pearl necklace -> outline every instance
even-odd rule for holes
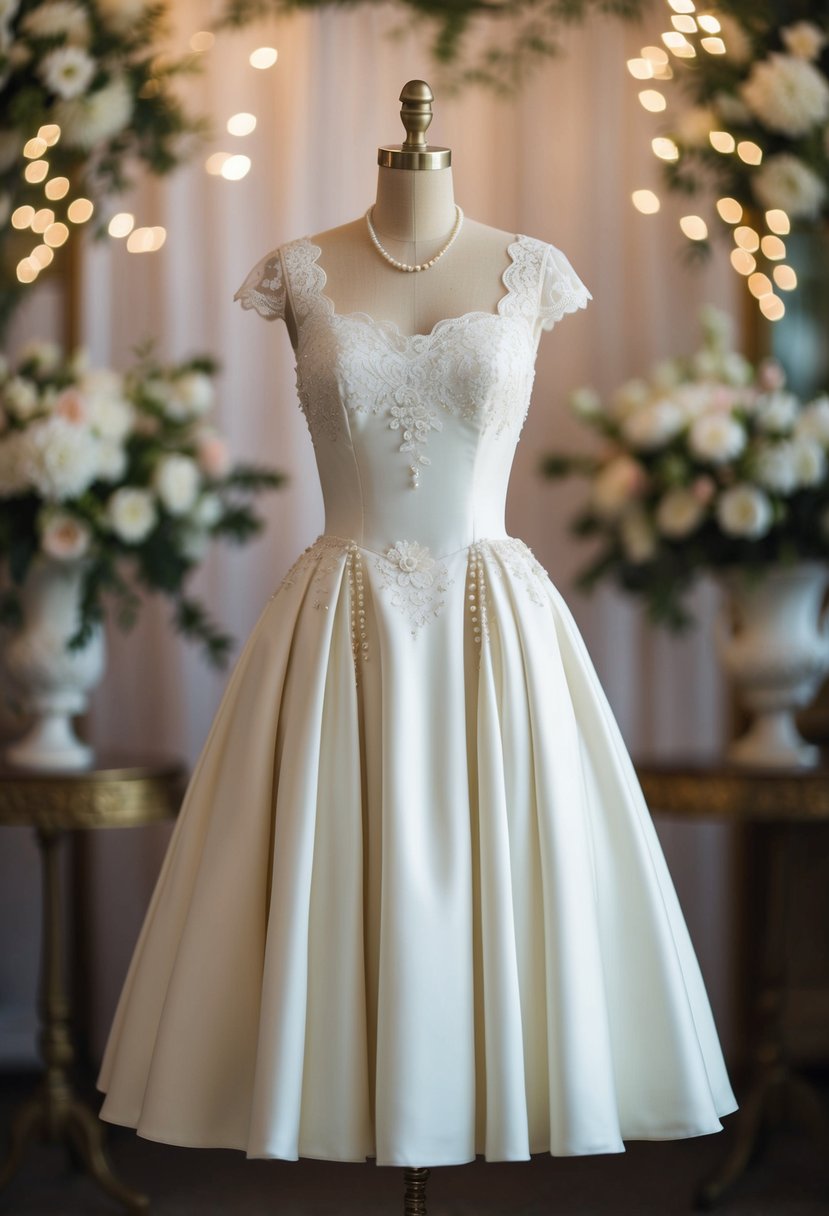
[[[420,272],[428,269],[446,254],[460,233],[464,218],[464,213],[459,205],[455,204],[457,213],[455,222],[447,242],[439,252],[427,261],[416,264],[409,264],[396,259],[383,247],[374,228],[371,217],[374,207],[370,207],[365,214],[365,218],[372,243],[384,259],[397,270],[412,273]]]

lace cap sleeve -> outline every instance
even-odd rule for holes
[[[542,277],[538,317],[541,329],[550,330],[564,315],[586,307],[592,296],[575,272],[566,256],[554,246],[548,244]]]
[[[285,314],[286,292],[283,267],[278,250],[273,250],[264,257],[254,266],[233,298],[241,302],[243,308],[247,310],[253,309],[267,320],[284,319]]]

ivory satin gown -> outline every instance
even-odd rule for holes
[[[528,407],[539,335],[591,298],[563,254],[552,246],[521,235],[513,242],[497,313],[470,312],[412,336],[363,313],[339,315],[326,295],[319,248],[304,238],[263,257],[236,296],[267,319],[282,318],[288,294],[298,328],[296,383],[315,449],[325,502],[325,531],[298,559],[265,606],[236,664],[193,774],[121,996],[102,1066],[103,1118],[177,1145],[235,1147],[254,1157],[311,1157],[418,1166],[526,1158],[537,1151],[565,1155],[619,1152],[625,1139],[673,1139],[714,1132],[735,1106],[703,982],[673,886],[626,748],[571,614],[529,547],[504,531],[505,496],[515,448]]]

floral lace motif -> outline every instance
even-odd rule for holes
[[[538,606],[543,606],[547,599],[544,591],[549,580],[546,572],[529,547],[519,538],[492,539],[484,543],[499,557],[501,564],[493,563],[497,573],[503,578],[505,569],[516,579],[522,583],[530,600]]]
[[[398,541],[383,555],[375,555],[373,561],[383,588],[391,590],[390,603],[410,619],[412,637],[430,620],[439,615],[446,603],[442,597],[454,580],[450,578],[445,564],[433,558],[428,548],[414,541]]]
[[[268,254],[255,266],[234,296],[234,300],[240,301],[244,310],[256,310],[264,319],[272,320],[284,318],[285,312],[286,290],[279,251],[275,250]]]

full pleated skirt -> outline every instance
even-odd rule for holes
[[[569,1155],[622,1152],[624,1139],[674,1139],[714,1132],[735,1105],[699,969],[649,814],[616,723],[573,619],[553,584],[520,540],[483,541],[393,582],[379,556],[325,536],[306,551],[264,609],[233,671],[192,778],[121,995],[98,1083],[107,1093],[101,1116],[153,1139],[181,1145],[235,1147],[254,1157],[308,1157],[415,1166],[526,1158],[535,1152]]]

